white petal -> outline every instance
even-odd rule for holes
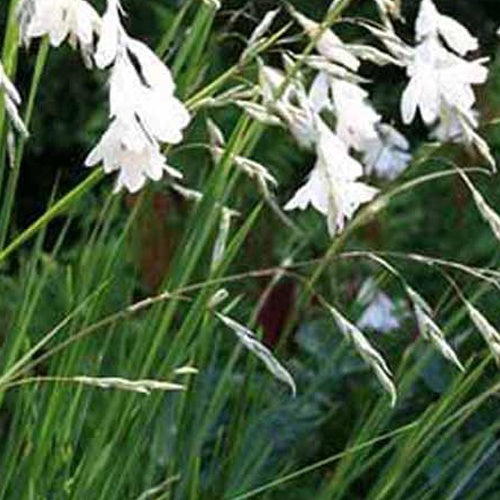
[[[315,78],[313,82],[310,90],[309,97],[313,110],[317,113],[321,112],[324,109],[332,109],[332,103],[330,97],[330,90],[329,79],[327,74],[323,72],[319,72]]]
[[[137,112],[148,131],[159,141],[171,144],[176,144],[182,141],[183,137],[183,131],[189,123],[190,116],[183,104],[177,99],[173,97],[163,96],[158,93],[154,93],[146,89],[143,94],[142,100],[138,105]]]
[[[82,45],[91,45],[93,41],[93,34],[100,25],[100,17],[90,4],[83,0],[75,0],[74,15],[74,25],[73,29],[77,35],[78,39]]]
[[[136,40],[129,39],[127,43],[127,47],[134,56],[136,57],[141,69],[142,75],[146,81],[149,87],[167,94],[173,94],[175,87],[170,71],[167,67],[146,44]]]
[[[416,32],[417,40],[420,41],[429,36],[436,36],[437,34],[438,26],[440,15],[434,3],[430,0],[422,0],[418,16],[416,22]]]
[[[419,98],[419,104],[422,117],[424,121],[428,126],[437,120],[439,114],[440,98],[438,87],[435,81],[430,78],[421,77],[423,78],[419,78],[419,84],[418,89],[420,93]]]
[[[346,180],[354,180],[360,177],[363,173],[362,165],[348,154],[348,150],[346,144],[324,124],[322,120],[318,118],[317,123],[319,136],[318,147],[318,159],[326,166],[327,170],[332,176]]]
[[[103,69],[110,65],[115,59],[117,55],[120,43],[120,39],[124,37],[123,29],[120,22],[119,3],[117,0],[108,0],[107,5],[107,9],[102,19],[102,23],[101,27],[100,36],[95,57],[97,67]]]
[[[465,27],[451,17],[441,15],[439,16],[438,27],[439,31],[449,46],[459,54],[463,56],[469,52],[477,50],[479,46],[478,40],[474,37],[471,34]]]

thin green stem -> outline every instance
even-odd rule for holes
[[[4,262],[13,252],[30,239],[41,229],[48,225],[54,219],[65,212],[78,200],[100,181],[104,177],[104,173],[102,169],[97,169],[92,173],[86,179],[56,203],[38,219],[18,236],[5,248],[0,253],[0,264]]]
[[[1,208],[0,229],[0,248],[4,248],[8,233],[13,206],[19,178],[26,140],[26,138],[21,138],[17,149],[13,167],[9,174],[4,201]],[[27,128],[29,128],[41,79],[49,51],[49,43],[47,39],[44,39],[39,48],[32,80],[30,90],[27,106],[24,116],[24,122]]]

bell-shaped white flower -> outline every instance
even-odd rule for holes
[[[21,103],[21,96],[7,75],[1,63],[0,64],[0,91],[3,95],[5,109],[11,120],[15,128],[23,135],[27,137],[29,134],[23,121],[19,114],[18,107]]]
[[[434,124],[439,115],[440,102],[441,98],[435,69],[436,65],[436,56],[433,49],[439,49],[438,45],[432,39],[423,43],[415,49],[415,57],[411,64],[407,70],[410,81],[403,94],[401,102],[401,112],[404,123],[409,124],[414,120],[418,109],[419,109],[423,120],[428,125]]]
[[[190,116],[183,104],[174,95],[174,85],[169,69],[161,63],[147,46],[140,42],[133,40],[129,40],[127,51],[123,51],[116,59],[115,64],[112,69],[110,83],[110,116],[132,115],[137,117],[149,133],[158,141],[171,144],[175,144],[181,141],[183,136],[182,131],[189,124]],[[129,54],[135,57],[137,65],[133,64]]]
[[[368,99],[368,93],[358,85],[352,82],[333,77],[325,72],[320,71],[314,80],[309,93],[310,105],[317,114],[326,109],[333,113],[336,119],[336,134],[349,148],[353,148],[361,154],[367,175],[375,172],[379,177],[392,180],[406,168],[411,158],[408,141],[390,125],[383,124],[380,116],[374,109]]]
[[[106,173],[119,169],[117,188],[125,187],[133,193],[141,188],[148,178],[156,181],[160,179],[165,171],[175,177],[180,176],[179,172],[168,166],[160,150],[160,143],[176,144],[182,140],[184,130],[190,122],[190,116],[186,108],[174,95],[175,85],[170,71],[146,44],[128,37],[120,21],[121,6],[118,0],[108,0],[107,9],[103,19],[101,34],[95,58],[97,66],[104,68],[111,65],[110,90],[110,110],[111,124],[99,143],[86,160],[86,165],[93,166],[102,160]]]
[[[101,20],[94,8],[86,0],[25,0],[20,3],[18,10],[18,16],[20,20],[21,34],[22,41],[27,45],[31,39],[47,35],[52,46],[58,47],[68,38],[73,47],[79,45],[86,59],[89,59],[93,49],[94,34],[99,32]]]
[[[181,178],[182,176],[179,172],[166,164],[165,158],[161,153],[158,143],[147,135],[138,122],[130,117],[126,118],[118,117],[111,124],[95,148],[88,156],[85,162],[86,166],[93,166],[102,162],[104,170],[108,174],[118,169],[119,173],[116,184],[116,192],[124,187],[133,194],[143,187],[148,178],[156,181],[160,180],[165,172],[174,177]]]
[[[488,74],[487,69],[482,65],[482,61],[466,61],[447,51],[437,38],[428,38],[415,48],[414,57],[407,70],[410,77],[410,81],[403,95],[401,105],[402,116],[405,123],[411,123],[415,117],[418,108],[426,125],[432,125],[439,119],[442,105],[463,110],[469,110],[475,104],[475,98],[472,86],[484,83]]]
[[[327,217],[329,232],[333,236],[344,229],[346,220],[350,219],[361,204],[371,201],[376,195],[378,190],[356,180],[363,175],[363,166],[349,155],[347,146],[331,131],[321,119],[316,119],[318,137],[317,142],[317,161],[306,184],[300,188],[292,199],[285,206],[285,210],[305,209],[310,205]]]
[[[343,142],[351,148],[361,151],[364,144],[377,138],[376,124],[380,122],[381,118],[368,101],[368,93],[355,83],[333,77],[324,72],[319,72],[314,80],[310,90],[309,97],[313,109],[317,114],[326,109],[333,113],[336,119],[336,133]]]
[[[96,64],[103,68],[113,63],[110,84],[110,116],[135,115],[150,134],[158,141],[173,144],[182,141],[182,131],[189,124],[190,116],[184,105],[174,95],[175,85],[170,71],[165,65],[147,45],[128,36],[121,25],[120,16],[121,7],[118,0],[109,0],[107,10],[103,18],[103,24],[96,54]]]
[[[362,146],[363,156],[363,163],[365,167],[366,174],[374,174],[383,179],[393,180],[397,177],[406,169],[410,162],[412,157],[409,151],[410,145],[407,139],[398,131],[390,125],[382,123],[377,125],[377,134],[376,138],[366,141]]]
[[[335,115],[337,120],[336,131],[337,135],[349,146],[361,152],[364,144],[368,141],[376,139],[377,135],[375,125],[380,122],[381,118],[368,101],[368,93],[359,86],[353,83],[336,79],[331,79],[330,84],[331,89]]]
[[[379,38],[400,65],[406,67],[410,81],[402,97],[401,112],[404,121],[407,125],[414,120],[419,109],[423,121],[429,126],[433,126],[442,119],[449,121],[449,117],[459,111],[466,121],[472,123],[474,119],[473,107],[475,103],[474,86],[486,82],[488,71],[484,66],[485,60],[481,59],[471,61],[463,58],[465,54],[478,48],[477,39],[472,36],[467,29],[451,18],[440,14],[431,0],[422,0],[415,27],[417,43],[416,47],[409,46],[398,37],[390,22],[383,29],[367,24],[362,24],[366,29]]]
[[[416,36],[419,43],[412,51],[412,56],[406,60],[407,71],[410,81],[402,96],[401,111],[404,123],[410,123],[415,119],[418,109],[426,126],[434,127],[433,136],[444,141],[462,142],[475,145],[478,151],[494,166],[495,162],[485,141],[476,132],[478,124],[477,114],[474,107],[476,101],[473,86],[485,83],[488,73],[484,59],[470,61],[463,58],[465,54],[478,48],[477,39],[472,36],[467,29],[454,20],[439,13],[431,0],[422,0],[416,24]]]

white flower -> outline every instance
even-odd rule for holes
[[[5,108],[15,128],[23,135],[27,137],[29,134],[19,114],[18,107],[21,103],[21,96],[11,81],[6,74],[3,67],[0,62],[0,91],[3,95]]]
[[[416,24],[416,31],[417,41],[420,42],[430,37],[434,38],[443,37],[448,46],[460,55],[464,55],[479,48],[478,40],[462,25],[452,18],[439,13],[434,3],[430,0],[422,0],[420,9]]]
[[[440,48],[431,40],[420,45],[415,51],[414,59],[408,67],[407,71],[410,81],[403,94],[401,102],[401,112],[404,123],[408,124],[412,122],[416,115],[417,109],[419,109],[424,122],[429,125],[434,123],[438,119],[441,97],[437,80],[435,56],[433,50],[434,46]]]
[[[356,84],[347,81],[332,77],[324,72],[319,72],[312,84],[309,95],[312,108],[318,113],[325,109],[335,114],[336,122],[336,133],[345,144],[361,152],[366,143],[377,138],[376,125],[380,122],[381,118],[368,101],[368,93]]]
[[[341,139],[349,146],[360,152],[366,142],[377,137],[375,126],[381,119],[380,115],[376,112],[368,101],[368,93],[356,84],[336,79],[331,79],[330,86],[332,94],[334,109],[337,121],[336,132]]]
[[[336,122],[336,133],[347,146],[361,153],[367,174],[376,173],[382,178],[393,179],[406,168],[411,158],[408,141],[397,131],[389,125],[381,123],[381,117],[374,109],[368,100],[368,93],[355,83],[332,77],[325,72],[319,72],[312,84],[309,94],[310,105],[317,114],[326,109],[335,114]]]
[[[125,40],[128,38],[121,23],[120,14],[122,10],[119,0],[108,0],[106,10],[102,18],[102,25],[98,44],[95,55],[95,59],[97,67],[103,69],[113,63],[121,47],[123,49],[126,45]]]
[[[490,163],[494,164],[492,156],[486,143],[475,131],[478,126],[478,117],[474,107],[476,101],[473,86],[485,83],[489,71],[483,66],[487,59],[467,60],[462,57],[468,53],[478,49],[478,42],[467,29],[454,20],[439,13],[431,0],[422,0],[415,30],[418,43],[416,47],[410,47],[398,37],[389,23],[382,29],[366,24],[362,25],[380,39],[400,65],[405,66],[410,80],[401,100],[401,112],[404,123],[409,124],[414,120],[418,110],[426,126],[433,127],[432,136],[443,141],[463,142],[475,145],[478,150]]]
[[[361,204],[371,201],[376,195],[378,191],[374,188],[356,180],[363,175],[363,169],[360,163],[349,155],[347,147],[324,123],[321,119],[317,118],[316,122],[318,135],[317,144],[318,159],[306,184],[300,188],[292,199],[285,206],[285,210],[306,209],[310,204],[318,211],[327,217],[329,231],[332,236],[344,229],[345,221],[351,218]]]
[[[268,110],[276,115],[286,124],[290,131],[301,147],[308,148],[314,147],[316,134],[314,123],[314,114],[305,90],[299,78],[297,76],[285,85],[286,79],[285,75],[282,71],[272,67],[261,65],[259,74],[260,88],[264,104]],[[281,92],[280,96],[277,95]]]
[[[112,70],[110,84],[110,110],[111,116],[131,115],[138,118],[147,131],[158,141],[171,144],[175,144],[181,141],[183,136],[182,131],[189,124],[190,116],[183,104],[174,95],[175,86],[169,70],[146,45],[141,42],[129,39],[127,45],[128,50],[120,53],[116,60]],[[135,57],[140,73],[139,74],[128,53]]]
[[[383,292],[378,289],[373,279],[368,279],[362,286],[358,295],[357,300],[365,308],[360,318],[356,324],[361,329],[369,329],[383,333],[387,333],[400,327],[400,321],[397,315],[397,308],[390,298]]]
[[[176,144],[182,140],[184,130],[190,122],[190,116],[186,108],[174,95],[175,85],[170,71],[146,45],[128,36],[121,24],[120,17],[121,7],[118,0],[109,0],[102,26],[100,39],[95,59],[98,66],[103,68],[112,64],[110,82],[110,116],[112,123],[100,142],[90,154],[85,162],[87,166],[92,166],[103,160],[105,172],[120,170],[116,188],[126,187],[130,192],[137,192],[145,183],[147,178],[157,181],[162,177],[164,171],[175,177],[181,176],[179,172],[167,166],[166,161],[160,150],[160,143]]]
[[[385,333],[398,329],[400,327],[400,323],[395,313],[395,307],[393,303],[387,295],[381,292],[378,292],[370,304],[365,310],[356,325],[361,329],[369,329]]]
[[[418,108],[426,125],[432,125],[439,119],[442,106],[460,109],[463,113],[471,109],[475,102],[475,98],[472,86],[486,82],[488,72],[481,61],[466,61],[447,51],[437,38],[428,38],[415,48],[414,57],[407,70],[410,77],[410,81],[402,97],[401,108],[404,123],[411,123],[414,119]]]
[[[377,127],[378,134],[376,138],[368,141],[362,146],[363,154],[363,162],[368,175],[374,173],[379,177],[390,180],[394,180],[401,172],[405,170],[410,162],[412,157],[409,151],[410,145],[406,138],[398,131],[390,125],[381,123]]]
[[[400,65],[406,67],[410,81],[403,95],[401,106],[403,121],[408,124],[414,120],[418,109],[426,125],[434,125],[440,118],[443,111],[452,113],[444,108],[459,108],[462,114],[468,115],[467,119],[471,118],[470,112],[475,102],[474,92],[472,86],[484,83],[487,78],[488,70],[483,66],[485,59],[470,61],[460,57],[478,48],[478,42],[466,29],[454,20],[439,13],[431,0],[422,0],[416,24],[416,38],[418,43],[416,47],[410,47],[397,36],[389,22],[382,30],[366,23],[362,25],[380,39]]]
[[[120,3],[116,0],[109,0],[108,8],[103,18],[103,25],[96,55],[96,64],[103,68],[114,62],[111,72],[110,89],[110,116],[134,115],[151,135],[159,141],[174,144],[182,141],[182,132],[191,119],[184,105],[174,95],[175,85],[170,71],[147,45],[128,36],[121,25],[119,15]]]
[[[68,38],[73,46],[79,45],[84,56],[88,59],[92,52],[94,35],[100,28],[100,17],[91,5],[84,0],[25,0],[19,5],[18,16],[20,20],[21,38],[26,45],[31,39],[48,35],[51,45],[55,47],[60,46]]]
[[[166,164],[165,158],[161,153],[158,143],[149,137],[135,120],[117,118],[111,124],[96,147],[88,156],[85,162],[87,166],[93,166],[102,162],[105,173],[110,173],[119,169],[119,174],[116,185],[116,191],[124,187],[133,193],[141,189],[149,178],[156,181],[160,180],[165,170],[170,175],[178,178],[183,177],[179,172]]]
[[[431,0],[422,0],[416,24],[416,36],[419,43],[412,51],[414,55],[406,60],[407,71],[410,81],[402,96],[401,111],[404,123],[412,123],[419,109],[425,125],[434,127],[433,136],[443,141],[463,142],[467,144],[473,144],[493,167],[495,162],[485,141],[477,134],[478,118],[474,109],[475,101],[473,86],[485,83],[488,75],[488,70],[484,67],[485,59],[481,59],[470,61],[463,58],[468,52],[478,49],[477,39],[472,36],[467,29],[454,20],[439,13]]]

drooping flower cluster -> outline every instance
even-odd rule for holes
[[[473,144],[493,166],[494,162],[486,142],[477,134],[478,122],[478,114],[475,108],[475,97],[473,86],[483,84],[487,79],[488,71],[484,64],[488,59],[469,60],[465,57],[479,48],[478,40],[463,26],[455,20],[439,13],[432,0],[422,0],[415,26],[417,46],[411,47],[398,38],[391,26],[387,25],[385,30],[369,29],[381,38],[387,48],[402,66],[406,67],[409,82],[403,94],[401,102],[401,112],[404,123],[409,124],[415,120],[418,111],[424,123],[431,128],[431,136],[440,141]]]
[[[488,73],[483,59],[469,61],[465,56],[479,47],[478,42],[467,29],[451,18],[440,14],[431,0],[422,0],[416,24],[416,46],[407,45],[395,33],[389,17],[400,17],[400,1],[376,0],[384,22],[379,28],[374,24],[360,23],[381,39],[387,52],[368,45],[344,43],[334,32],[291,8],[290,12],[315,43],[316,55],[297,56],[290,62],[290,55],[283,56],[286,72],[261,64],[259,87],[261,102],[239,102],[240,106],[257,119],[268,124],[279,123],[287,128],[302,147],[316,150],[318,160],[308,180],[287,205],[285,209],[306,208],[309,204],[328,217],[328,224],[331,235],[342,230],[346,219],[350,218],[359,206],[372,199],[376,191],[359,180],[362,174],[393,180],[409,165],[412,157],[408,140],[393,126],[385,122],[369,101],[369,94],[362,86],[365,81],[357,74],[363,59],[379,65],[393,64],[405,68],[410,80],[401,100],[401,111],[404,124],[411,124],[419,110],[424,122],[432,129],[432,137],[442,141],[451,141],[472,144],[494,165],[494,161],[486,143],[477,133],[478,123],[473,86],[485,82]],[[349,191],[344,197],[349,203],[339,203],[339,180],[356,183],[358,189]],[[296,61],[316,73],[309,88],[306,83],[308,79],[293,65]],[[344,166],[348,157],[351,165],[362,165],[362,173],[357,166],[347,177]],[[336,195],[332,196],[332,178],[337,186]],[[325,155],[325,145],[328,141],[330,150]]]
[[[290,70],[295,62],[285,55],[284,62],[287,74],[277,68],[261,65],[259,83],[262,104],[248,103],[241,105],[255,118],[267,123],[272,123],[276,120],[287,128],[302,147],[316,150],[317,160],[308,180],[285,206],[285,210],[304,209],[310,205],[327,217],[329,231],[332,236],[343,230],[345,223],[361,205],[372,200],[379,191],[359,180],[365,174],[373,174],[393,180],[407,166],[411,158],[408,141],[391,126],[382,122],[382,118],[368,102],[368,94],[359,84],[363,81],[356,75],[363,57],[375,57],[387,63],[388,57],[384,57],[364,46],[348,46],[329,29],[318,37],[322,26],[292,9],[293,15],[308,34],[317,40],[316,48],[319,55],[308,56],[304,60],[307,66],[317,73],[308,91],[301,71]],[[324,111],[335,116],[335,128],[331,128],[323,117]],[[352,155],[357,154],[362,163]]]
[[[29,135],[25,125],[19,114],[18,107],[22,101],[19,93],[11,81],[6,74],[1,62],[0,64],[0,92],[2,95],[5,109],[11,120],[15,128],[25,137]]]
[[[85,0],[21,0],[18,9],[18,15],[21,40],[25,45],[29,45],[31,39],[47,35],[52,46],[59,47],[67,38],[73,47],[79,46],[86,63],[90,66],[93,51],[94,37],[100,30],[100,17],[93,7]]]
[[[357,84],[337,77],[326,72],[320,72],[314,80],[310,95],[311,102],[316,111],[330,110],[336,116],[336,133],[348,147],[361,155],[367,175],[373,173],[380,177],[392,180],[398,176],[408,165],[411,159],[409,151],[409,144],[405,137],[392,126],[382,122],[382,116],[377,113],[368,100],[368,93]]]
[[[369,94],[359,85],[362,81],[356,74],[360,67],[362,59],[370,59],[380,64],[386,64],[390,61],[368,46],[346,44],[329,29],[318,40],[316,46],[319,56],[307,58],[308,65],[319,71],[313,82],[309,94],[310,103],[316,114],[326,110],[332,112],[336,120],[336,133],[349,149],[361,154],[365,167],[366,173],[374,173],[383,178],[394,179],[404,170],[410,161],[409,145],[405,138],[390,125],[382,123],[382,117],[375,110],[368,100]],[[316,36],[321,27],[301,14],[294,11],[295,18],[312,37]]]
[[[318,116],[316,120],[317,134],[317,162],[310,175],[308,182],[298,190],[294,197],[289,201],[285,208],[289,210],[300,209],[304,210],[311,204],[314,208],[327,217],[329,231],[332,236],[344,229],[346,220],[350,219],[361,204],[371,201],[377,194],[378,190],[357,180],[363,175],[363,168],[360,163],[350,156],[346,145]]]
[[[94,166],[102,161],[105,172],[119,171],[116,188],[126,187],[130,192],[136,192],[144,185],[147,179],[159,180],[165,171],[175,177],[181,177],[180,173],[166,164],[166,160],[161,151],[161,143],[175,144],[182,140],[183,132],[191,119],[184,105],[174,96],[175,85],[169,70],[155,54],[143,43],[130,37],[123,28],[120,17],[122,10],[119,0],[108,0],[106,11],[102,19],[86,0],[23,0],[18,7],[18,17],[22,42],[28,45],[31,39],[47,35],[52,46],[58,47],[67,39],[74,46],[79,46],[86,62],[90,67],[94,62],[99,69],[111,67],[110,88],[110,125],[98,144],[86,159],[86,166]],[[99,36],[96,48],[94,37]]]
[[[478,122],[472,86],[484,82],[487,76],[484,60],[468,61],[464,56],[478,48],[478,42],[465,28],[452,19],[439,13],[431,0],[423,0],[416,24],[417,45],[413,48],[401,41],[392,28],[390,17],[400,17],[400,0],[375,0],[384,20],[383,27],[367,26],[386,46],[386,52],[367,45],[344,43],[335,33],[291,8],[291,13],[307,34],[315,41],[316,54],[303,56],[284,55],[285,72],[260,63],[259,102],[238,98],[237,103],[256,118],[269,124],[281,124],[287,127],[300,145],[316,151],[318,159],[308,181],[286,205],[287,209],[304,208],[310,204],[328,217],[328,226],[332,235],[340,231],[359,206],[373,199],[377,191],[359,179],[365,174],[392,180],[397,177],[411,162],[410,146],[405,137],[391,125],[385,122],[369,101],[369,94],[362,85],[366,82],[357,74],[363,59],[380,65],[393,64],[406,68],[410,81],[402,98],[401,108],[404,122],[411,123],[419,110],[425,123],[432,127],[432,136],[442,140],[473,143],[492,161],[487,145],[476,132]],[[159,180],[165,172],[174,177],[180,177],[180,173],[168,165],[161,151],[161,144],[178,144],[190,120],[189,112],[175,95],[175,85],[169,70],[146,45],[128,36],[121,22],[122,10],[119,0],[107,0],[106,11],[102,19],[87,0],[21,0],[18,9],[21,39],[26,45],[33,38],[47,35],[52,45],[57,47],[66,39],[74,46],[79,46],[86,61],[102,69],[110,68],[110,126],[85,162],[88,167],[102,162],[106,172],[119,171],[117,189],[124,187],[134,193],[149,179]],[[246,53],[263,42],[279,11],[270,11],[250,37]],[[294,66],[300,57],[305,68],[314,72],[312,84]]]
[[[488,72],[481,60],[470,62],[462,58],[468,53],[478,49],[478,41],[461,25],[451,18],[440,14],[431,0],[423,0],[416,24],[417,46],[414,50],[413,58],[408,65],[407,69],[410,80],[402,99],[402,116],[406,124],[412,122],[418,108],[426,125],[432,125],[439,121],[439,126],[433,133],[439,140],[462,140],[469,129],[477,127],[477,117],[473,108],[475,101],[472,85],[485,83]],[[452,52],[442,43],[441,38],[445,41]]]
[[[307,148],[314,148],[317,155],[317,161],[307,181],[286,205],[284,210],[306,209],[310,205],[326,217],[329,231],[332,236],[343,230],[346,220],[350,219],[360,205],[369,201],[377,194],[377,190],[357,180],[363,175],[363,166],[349,154],[349,147],[324,121],[313,105],[301,81],[300,75],[288,84],[285,76],[281,71],[264,65],[261,69],[261,89],[264,107],[261,114],[268,112],[283,123],[290,131],[300,145]],[[284,90],[280,96],[280,88]]]
[[[106,172],[119,171],[116,189],[125,187],[131,192],[136,192],[144,185],[147,179],[159,180],[165,171],[175,177],[182,177],[179,172],[166,164],[166,158],[161,154],[160,143],[176,144],[182,140],[182,132],[191,119],[183,104],[174,96],[175,86],[170,71],[146,45],[132,38],[125,32],[120,19],[120,5],[118,0],[109,0],[107,9],[103,19],[101,33],[95,56],[96,65],[100,68],[105,68],[111,65],[110,90],[110,112],[111,124],[99,143],[86,159],[86,165],[93,166],[102,161]]]

